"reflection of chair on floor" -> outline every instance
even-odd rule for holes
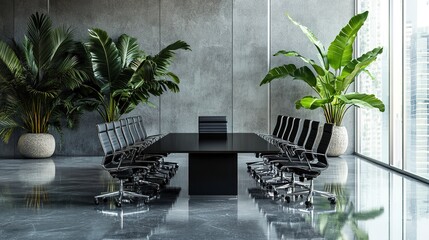
[[[313,214],[306,214],[298,209],[288,208],[278,204],[278,202],[268,198],[265,196],[264,191],[258,188],[250,188],[248,191],[251,197],[254,198],[254,203],[258,206],[259,212],[263,213],[264,217],[268,224],[268,228],[269,232],[274,231],[278,239],[319,239],[324,237],[315,228],[314,223]]]
[[[120,228],[123,229],[124,227],[124,217],[134,215],[145,213],[149,211],[149,207],[145,205],[141,207],[138,207],[135,209],[128,211],[124,211],[124,208],[118,208],[113,210],[101,209],[97,209],[97,212],[99,212],[105,215],[117,217],[119,217],[120,223]]]
[[[115,208],[111,209],[108,204],[96,208],[96,211],[106,216],[116,217],[120,222],[120,229],[112,228],[110,232],[105,235],[108,239],[130,239],[130,235],[132,239],[147,239],[157,232],[157,228],[161,226],[165,221],[167,215],[172,208],[180,193],[181,188],[171,187],[166,187],[161,193],[161,197],[152,201],[150,206],[142,204],[135,206],[125,206],[121,208]]]

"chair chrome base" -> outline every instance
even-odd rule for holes
[[[332,204],[336,204],[336,195],[329,192],[317,190],[314,190],[313,181],[313,179],[311,179],[309,184],[301,183],[297,182],[293,182],[293,184],[287,184],[280,187],[275,188],[275,190],[278,190],[283,189],[287,191],[284,195],[284,197],[286,202],[289,203],[291,199],[291,197],[302,195],[307,195],[306,199],[305,204],[307,208],[312,208],[313,206],[313,196],[319,195],[320,196],[327,198],[330,202]],[[299,190],[297,189],[295,188],[299,188]],[[290,192],[287,190],[291,190]]]
[[[117,191],[101,194],[94,197],[94,201],[98,206],[99,202],[99,198],[103,198],[104,199],[108,197],[117,197],[116,201],[116,205],[117,207],[121,207],[123,201],[125,202],[126,199],[135,198],[144,198],[144,203],[148,202],[150,198],[150,196],[136,193],[135,192],[125,191],[124,188],[124,180],[120,178],[120,186],[119,184],[120,189]]]

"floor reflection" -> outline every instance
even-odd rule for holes
[[[401,176],[354,156],[330,159],[330,168],[315,180],[315,189],[334,191],[338,196],[337,203],[334,207],[324,198],[314,198],[314,211],[308,211],[299,198],[289,204],[268,198],[246,171],[245,162],[254,160],[254,154],[239,154],[239,177],[238,196],[202,197],[189,197],[187,183],[187,154],[172,154],[169,161],[179,162],[180,166],[179,171],[160,197],[146,205],[124,204],[120,210],[108,202],[95,206],[93,202],[93,196],[108,189],[116,184],[100,166],[101,157],[57,157],[46,160],[14,160],[2,159],[0,171],[0,233],[1,239],[202,239],[364,239],[427,239],[429,232],[429,187]]]

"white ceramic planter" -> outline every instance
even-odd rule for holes
[[[52,156],[55,150],[55,141],[54,137],[50,134],[44,133],[36,134],[32,133],[22,134],[18,141],[18,145],[17,146],[19,151],[24,157],[29,158],[47,158]]]
[[[331,140],[327,153],[328,156],[335,157],[344,154],[347,149],[348,145],[348,136],[347,129],[343,126],[334,126]]]

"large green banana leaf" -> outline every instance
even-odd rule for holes
[[[368,66],[377,59],[378,55],[382,53],[383,49],[382,47],[378,47],[364,54],[360,57],[349,62],[343,69],[340,76],[337,78],[343,83],[341,84],[336,85],[336,90],[340,92],[343,91],[348,88],[349,85],[353,83],[356,77],[360,72],[364,71],[367,66]]]
[[[376,108],[383,112],[385,111],[385,106],[381,100],[377,98],[374,94],[356,93],[350,93],[338,96],[338,98],[346,104],[349,104],[365,108]]]
[[[298,26],[301,30],[307,37],[315,46],[319,54],[318,56],[322,66],[327,70],[329,70],[329,65],[326,50],[324,46],[320,40],[305,26],[302,25],[296,21],[291,17],[287,14],[287,16],[292,22],[293,23]]]
[[[276,79],[279,79],[284,78],[289,76],[297,69],[295,65],[293,64],[288,64],[280,66],[271,69],[261,82],[260,85],[266,84]]]
[[[328,103],[332,102],[332,98],[328,99],[322,99],[311,96],[306,96],[300,99],[295,102],[296,109],[304,108],[313,110],[323,106]]]
[[[368,15],[368,11],[358,14],[351,18],[347,25],[344,27],[342,29],[335,39],[330,45],[328,49],[327,56],[330,66],[331,67],[336,70],[343,66],[347,65],[352,59],[353,51],[353,44],[358,32],[366,20]]]
[[[325,75],[325,70],[321,67],[315,63],[315,61],[309,58],[303,56],[295,51],[289,51],[281,50],[274,54],[274,56],[276,56],[281,55],[289,57],[297,57],[299,58],[306,63],[311,65],[317,73],[318,74],[322,76]]]

